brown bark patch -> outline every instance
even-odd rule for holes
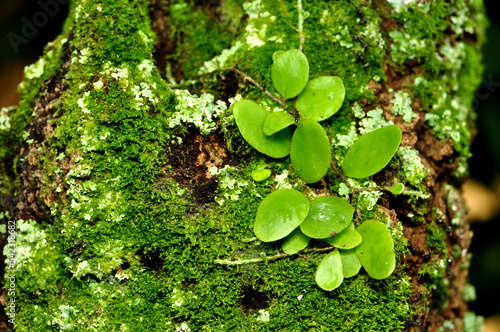
[[[192,197],[199,203],[208,203],[213,202],[218,186],[217,180],[209,173],[209,169],[214,166],[218,168],[222,168],[226,165],[235,166],[250,160],[251,156],[245,152],[245,144],[238,144],[238,150],[233,153],[229,152],[224,138],[220,135],[212,133],[207,136],[200,135],[198,131],[192,128],[187,134],[182,137],[182,144],[177,145],[173,144],[168,147],[167,156],[167,163],[171,168],[171,172],[167,175],[173,178],[183,188],[189,189]]]
[[[32,140],[30,144],[26,143],[21,149],[20,154],[20,161],[17,166],[20,182],[19,196],[17,201],[15,214],[17,219],[29,219],[40,220],[44,218],[47,212],[47,207],[50,207],[52,201],[58,200],[58,195],[55,194],[55,188],[64,182],[63,174],[54,174],[55,181],[51,181],[53,186],[52,190],[46,190],[42,189],[42,182],[49,182],[43,173],[39,164],[43,155],[43,143],[49,138],[53,136],[56,123],[52,121],[62,113],[55,115],[55,110],[54,105],[59,99],[63,91],[67,88],[67,84],[63,82],[60,74],[52,77],[44,84],[45,88],[42,97],[35,101],[34,111],[35,115],[30,121],[28,126],[29,134],[28,140]],[[58,164],[57,160],[53,160],[54,164]]]

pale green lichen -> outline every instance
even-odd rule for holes
[[[460,210],[460,206],[463,205],[461,196],[458,190],[453,186],[445,183],[443,187],[446,195],[446,204],[449,212],[452,218],[451,222],[453,226],[458,226],[463,225],[466,221],[465,217]]]
[[[361,119],[365,117],[366,115],[362,108],[361,107],[358,102],[355,102],[352,106],[351,108],[355,117],[359,119]]]
[[[397,156],[399,157],[402,162],[401,169],[399,175],[402,181],[407,183],[417,188],[421,188],[423,180],[426,178],[427,174],[425,167],[422,162],[419,155],[419,151],[415,149],[408,147],[400,147],[397,152]]]
[[[66,305],[60,305],[58,309],[59,309],[59,313],[58,313],[57,317],[52,318],[49,325],[56,326],[57,326],[62,330],[68,330],[73,328],[74,326],[71,322],[71,316],[76,314],[80,311],[74,307]]]
[[[291,182],[290,183],[289,173],[286,169],[283,173],[275,175],[274,178],[276,182],[276,185],[277,189],[291,189],[293,186]]]
[[[391,56],[393,60],[398,63],[403,63],[409,60],[414,59],[420,57],[422,53],[426,52],[430,46],[430,39],[416,39],[412,38],[410,34],[402,31],[397,30],[395,31],[391,31],[389,34],[394,43],[391,46]]]
[[[0,110],[0,131],[6,131],[10,129],[11,128],[10,121],[9,113],[15,110],[17,107],[13,106],[15,107],[10,106],[12,107],[2,107]]]
[[[177,327],[176,325],[175,332],[191,332],[191,328],[189,326],[187,322],[181,322]]]
[[[254,191],[255,184],[248,180],[239,178],[236,176],[238,173],[238,169],[225,164],[223,168],[219,169],[214,166],[209,169],[210,174],[217,177],[218,181],[218,194],[215,200],[219,205],[223,205],[226,200],[238,201],[239,197],[243,190],[249,190],[253,192],[257,195],[259,194]]]
[[[477,316],[475,313],[471,312],[467,312],[464,314],[463,321],[463,331],[461,332],[479,332],[483,330],[484,324],[484,317],[480,316]]]
[[[42,249],[46,249],[47,240],[46,231],[42,229],[42,227],[33,220],[24,220],[20,219],[15,222],[17,228],[15,246],[15,258],[7,259],[8,263],[12,260],[15,260],[13,266],[15,266],[17,270],[23,266],[33,264],[37,250]],[[4,256],[9,257],[9,246],[4,246],[3,251]]]
[[[379,24],[379,18],[375,17],[372,19],[362,23],[360,18],[358,16],[355,20],[357,23],[355,31],[347,25],[334,24],[339,19],[326,8],[322,13],[319,23],[320,22],[324,27],[321,32],[325,34],[327,40],[343,47],[347,49],[351,49],[355,52],[364,52],[363,46],[360,43],[353,41],[353,33],[357,34],[361,38],[369,42],[371,48],[376,48],[383,50],[385,46],[385,41],[381,32],[378,26]],[[358,60],[354,57],[349,62],[354,62]]]
[[[365,114],[368,116],[364,118],[359,121],[360,126],[359,130],[360,134],[365,134],[377,129],[390,125],[395,124],[391,121],[387,121],[383,115],[383,110],[377,107],[376,109],[369,111]]]
[[[357,127],[356,122],[352,121],[348,131],[347,134],[336,134],[334,138],[332,138],[332,146],[338,146],[346,148],[348,148],[359,138],[359,134],[357,132]],[[339,156],[336,155],[337,161]]]
[[[464,287],[463,292],[463,300],[466,302],[474,302],[476,299],[476,291],[475,287],[471,284],[467,283]]]
[[[226,66],[232,66],[226,61],[238,51],[246,47],[251,48],[263,46],[268,41],[272,41],[280,43],[284,40],[285,36],[267,36],[266,32],[268,25],[270,25],[277,19],[268,12],[262,12],[261,7],[263,6],[261,0],[255,0],[253,1],[244,3],[243,6],[244,11],[247,16],[247,24],[239,40],[236,40],[230,48],[222,51],[221,54],[204,63],[204,64],[199,70],[198,74],[207,74],[221,69]]]
[[[268,322],[270,320],[270,316],[268,311],[261,309],[260,309],[256,315],[256,320],[262,322]]]
[[[220,115],[226,111],[227,106],[224,102],[219,100],[214,103],[214,96],[210,94],[206,93],[200,96],[193,95],[186,90],[174,90],[177,103],[175,107],[176,111],[169,119],[170,128],[175,128],[178,126],[184,126],[187,124],[193,124],[202,134],[207,135],[217,129],[217,125],[215,121]]]
[[[396,12],[400,12],[402,9],[406,9],[406,7],[408,4],[416,2],[416,0],[387,0],[393,7]]]
[[[394,99],[392,101],[393,106],[392,107],[392,112],[393,114],[402,116],[404,121],[408,123],[412,122],[412,120],[418,116],[414,113],[412,107],[412,102],[409,95],[405,92],[401,91],[397,91],[394,95]]]
[[[452,331],[455,330],[455,324],[453,322],[446,320],[448,321],[444,321],[441,327],[439,327],[438,332]]]
[[[38,61],[31,65],[24,68],[24,78],[28,80],[40,77],[42,76],[44,72],[44,68],[47,63],[46,59],[41,57]],[[54,51],[50,51],[50,52],[46,54],[46,56],[49,60]]]
[[[348,178],[346,181],[355,193],[357,205],[355,206],[362,210],[369,211],[373,210],[373,209],[382,195],[382,191],[378,190],[373,190],[369,188],[376,188],[377,184],[371,180],[361,179],[356,179]],[[367,189],[369,190],[362,190]],[[359,190],[358,192],[355,191]],[[345,195],[345,189],[344,192]]]

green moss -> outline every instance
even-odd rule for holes
[[[426,246],[434,253],[439,253],[442,257],[446,257],[447,253],[446,242],[446,231],[442,228],[432,223],[429,224],[427,229],[428,231],[426,238]]]
[[[167,59],[179,65],[175,70],[181,70],[184,77],[191,80],[196,77],[199,69],[205,62],[211,59],[229,46],[230,42],[237,32],[239,28],[243,13],[241,6],[241,1],[224,1],[222,6],[213,10],[208,6],[195,6],[193,1],[178,0],[178,1],[165,2],[169,13],[165,24],[169,27],[169,38],[176,44],[175,53],[167,56]],[[191,23],[196,21],[196,25]]]

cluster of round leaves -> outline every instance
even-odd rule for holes
[[[322,289],[330,291],[340,286],[344,279],[357,275],[362,265],[370,276],[376,279],[384,279],[391,275],[395,267],[394,245],[387,227],[379,221],[368,220],[355,227],[352,221],[355,208],[342,198],[331,196],[324,196],[311,200],[298,191],[291,189],[280,189],[265,197],[258,209],[254,225],[254,231],[258,239],[264,242],[271,242],[283,239],[282,248],[285,253],[292,255],[306,248],[312,238],[323,240],[335,248],[320,261],[316,273],[316,282]],[[281,111],[271,112],[265,110],[252,100],[241,100],[234,104],[233,111],[237,125],[244,139],[253,147],[260,152],[274,158],[282,158],[290,154],[292,165],[297,174],[307,183],[315,183],[327,174],[331,161],[331,151],[330,142],[323,128],[318,122],[329,118],[339,110],[344,100],[345,90],[341,79],[333,76],[322,76],[309,81],[309,67],[307,59],[301,51],[293,50],[274,52],[271,77],[274,86],[284,101],[294,98],[290,113]],[[382,170],[390,161],[400,145],[402,134],[398,126],[391,125],[373,131],[360,137],[351,147],[344,157],[343,172],[345,176],[355,178],[367,178]],[[252,177],[257,181],[267,178],[271,173],[262,166],[252,172]],[[389,190],[396,194],[403,190],[400,185]],[[290,128],[294,123],[297,127],[293,133]]]
[[[309,81],[309,66],[306,56],[299,50],[293,49],[286,51],[278,51],[273,54],[273,62],[271,74],[273,85],[282,97],[283,102],[294,98],[292,112],[281,111],[271,112],[267,111],[251,100],[240,100],[234,104],[233,111],[237,125],[244,139],[253,147],[260,152],[274,158],[283,158],[290,154],[293,167],[300,177],[307,183],[313,183],[319,181],[326,173],[330,166],[331,156],[330,142],[323,128],[318,122],[329,118],[339,110],[345,97],[345,89],[342,81],[339,77],[329,76],[322,76]],[[294,123],[297,127],[292,136],[290,128]]]
[[[393,251],[394,245],[388,229],[384,224],[375,220],[369,220],[361,223],[356,229],[352,221],[355,208],[342,198],[331,196],[322,196],[310,201],[301,192],[291,189],[280,189],[270,194],[263,200],[258,209],[254,225],[254,231],[258,239],[265,242],[271,242],[283,239],[282,248],[285,253],[292,255],[306,248],[312,238],[322,240],[336,248],[320,261],[316,273],[316,282],[322,289],[330,291],[340,286],[344,279],[357,275],[362,265],[370,276],[376,279],[384,279],[391,275],[395,267],[395,255]]]

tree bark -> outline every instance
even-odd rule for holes
[[[341,0],[337,1],[146,1],[74,1],[61,36],[47,46],[41,60],[25,69],[20,106],[2,110],[0,128],[2,221],[8,226],[3,242],[7,259],[4,266],[6,281],[2,299],[9,325],[20,331],[72,330],[123,331],[439,331],[480,331],[481,318],[467,311],[467,301],[473,300],[473,287],[467,284],[470,234],[460,187],[467,178],[467,160],[474,129],[473,97],[482,73],[480,49],[484,41],[485,18],[482,0],[382,1]],[[295,188],[311,198],[326,195],[345,197],[356,207],[355,224],[370,219],[383,221],[391,230],[398,265],[391,277],[378,281],[362,272],[328,293],[315,284],[314,271],[324,254],[319,241],[299,255],[282,255],[279,243],[263,243],[254,238],[253,223],[257,209],[264,196],[278,188]],[[320,182],[307,185],[295,174],[289,158],[273,159],[257,152],[241,138],[231,109],[236,99],[251,99],[270,110],[280,106],[247,78],[277,96],[270,77],[274,51],[300,48],[308,58],[311,78],[326,75],[341,77],[347,92],[342,108],[330,119],[321,123],[331,142],[334,166]],[[345,153],[360,135],[390,124],[397,124],[403,132],[401,147],[387,167],[367,180],[347,180],[340,174]],[[255,182],[249,174],[261,163],[273,174],[262,182]],[[405,184],[404,192],[396,196],[386,189],[397,182]]]

